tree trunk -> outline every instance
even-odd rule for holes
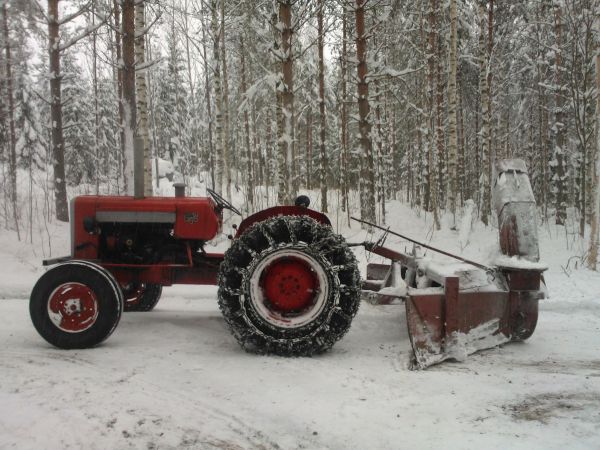
[[[559,4],[555,4],[555,26],[556,44],[555,67],[555,87],[556,91],[555,96],[555,142],[554,157],[556,164],[556,172],[554,177],[556,193],[555,200],[556,216],[556,224],[561,225],[565,223],[566,217],[566,197],[564,181],[566,176],[565,171],[565,157],[564,110],[563,112],[564,105],[562,89],[562,52],[561,48],[562,44],[562,25],[561,8]]]
[[[261,147],[260,138],[258,134],[257,123],[256,109],[256,105],[253,105],[251,118],[252,120],[252,132],[253,138],[252,142],[253,148],[253,152],[257,160],[257,170],[253,175],[255,186],[262,186],[264,179],[264,156]]]
[[[446,167],[447,158],[445,146],[445,132],[443,120],[444,112],[444,93],[441,62],[443,58],[442,47],[442,39],[438,23],[440,15],[439,3],[436,12],[436,29],[436,62],[435,66],[436,74],[436,96],[435,100],[436,104],[435,112],[436,128],[435,132],[437,156],[437,181],[434,185],[437,190],[437,203],[438,207],[443,207],[446,203],[447,178]],[[436,224],[438,231],[441,226],[438,219]]]
[[[417,136],[416,179],[413,183],[414,187],[413,204],[418,207],[422,207],[427,211],[429,207],[429,186],[427,182],[428,178],[428,151],[426,151],[424,142],[427,138],[428,124],[425,112],[427,103],[425,93],[425,81],[423,76],[416,77],[417,101]],[[427,41],[425,36],[423,12],[419,16],[419,46],[422,56],[426,54]]]
[[[349,176],[348,139],[348,131],[347,96],[347,62],[348,58],[347,45],[347,12],[344,5],[342,13],[342,43],[341,66],[341,151],[342,155],[340,179],[342,195],[342,211],[347,211],[348,215],[348,224],[350,223],[349,200],[348,201],[349,187]]]
[[[134,154],[135,150],[134,142],[136,131],[136,118],[135,51],[135,0],[123,0],[123,25],[122,46],[123,68],[123,88],[121,101],[123,105],[124,115],[123,122],[125,157],[125,165],[124,169],[125,175],[125,189],[128,195],[133,195],[134,191]]]
[[[294,195],[292,178],[296,175],[293,172],[293,164],[294,154],[293,150],[294,130],[293,105],[294,101],[293,84],[293,59],[291,14],[292,2],[288,0],[281,0],[279,4],[279,25],[281,29],[281,44],[280,49],[282,58],[281,67],[281,107],[278,130],[279,164],[279,183],[278,202],[282,204],[292,204]]]
[[[273,137],[273,120],[271,108],[267,108],[267,114],[265,122],[266,130],[266,141],[265,156],[266,160],[265,169],[265,183],[266,205],[270,207],[269,196],[269,189],[271,185],[277,185],[275,182],[275,177],[276,171],[273,169],[277,166],[274,160],[275,144]]]
[[[92,78],[94,97],[94,146],[95,168],[95,179],[96,195],[99,195],[100,188],[101,168],[102,166],[99,145],[99,134],[100,130],[99,123],[99,110],[98,87],[98,78],[97,61],[98,57],[97,52],[97,31],[94,31],[92,37]],[[94,26],[96,10],[96,1],[94,0],[92,4],[92,24]]]
[[[58,4],[59,0],[48,0],[48,24],[49,46],[50,80],[51,110],[51,127],[54,180],[55,201],[56,217],[59,221],[67,222],[69,220],[66,187],[64,159],[64,143],[62,117],[61,84],[62,78],[60,70],[60,55],[59,44],[60,46],[58,11]]]
[[[202,39],[203,60],[203,64],[205,83],[205,101],[207,110],[208,124],[208,155],[212,189],[217,191],[217,186],[215,174],[216,170],[215,163],[215,156],[217,153],[213,148],[213,119],[211,107],[211,95],[208,60],[206,41],[206,25],[202,18]],[[205,14],[204,7],[204,1],[202,4],[202,17],[203,19]]]
[[[313,144],[312,129],[313,125],[312,108],[310,102],[307,109],[306,118],[306,160],[306,188],[310,191],[312,188],[312,172]]]
[[[142,70],[136,70],[137,106],[137,111],[139,119],[138,128],[138,133],[143,141],[144,163],[144,196],[153,196],[152,173],[152,160],[149,143],[148,120],[148,106],[146,80],[146,69]],[[138,65],[142,65],[145,60],[145,33],[136,37],[135,44],[135,60]],[[141,34],[145,27],[145,14],[144,1],[140,1],[136,6],[135,17],[135,29]]]
[[[320,159],[319,163],[321,202],[321,212],[328,213],[327,204],[328,166],[328,161],[325,142],[326,138],[325,94],[324,53],[324,35],[323,18],[324,0],[319,0],[317,16],[318,28],[318,44],[319,66],[319,103],[320,123],[319,146],[319,151]]]
[[[224,11],[225,0],[220,0],[221,13],[220,40],[222,71],[222,99],[223,103],[222,107],[223,119],[222,146],[222,156],[225,181],[225,194],[227,199],[231,201],[231,186],[232,182],[231,177],[231,167],[228,141],[229,137],[229,103],[228,88],[227,65],[226,53],[225,30],[225,9]]]
[[[374,80],[375,106],[375,115],[376,137],[375,147],[376,175],[376,192],[377,196],[376,200],[380,210],[380,223],[385,223],[385,191],[384,186],[385,182],[386,168],[384,163],[383,146],[383,132],[381,124],[382,120],[381,105],[381,98],[379,80]]]
[[[248,108],[250,107],[248,99],[246,98],[243,115],[245,134],[245,143],[246,151],[244,168],[246,168],[246,186],[249,212],[253,212],[254,202],[254,189],[253,166],[253,157],[250,142],[250,129]],[[241,74],[241,83],[242,97],[246,95],[247,88],[246,77],[245,54],[244,41],[243,36],[240,39],[240,52]]]
[[[9,192],[10,200],[12,207],[13,217],[18,239],[20,242],[20,234],[17,209],[17,169],[15,125],[14,114],[13,86],[12,73],[12,64],[10,44],[10,37],[8,23],[8,11],[7,4],[5,1],[2,6],[3,16],[3,29],[4,27],[6,77],[8,105],[9,139],[9,181],[10,179]]]
[[[600,95],[597,93],[600,93],[600,53],[597,53],[595,58],[596,78],[596,110],[595,131],[596,137],[594,157],[594,164],[592,172],[592,213],[591,224],[590,245],[588,259],[588,267],[593,270],[597,270],[598,248],[598,230],[600,211],[600,190],[598,184],[598,178],[600,174]]]
[[[436,229],[440,229],[440,224],[438,212],[438,184],[436,181],[436,171],[434,170],[436,158],[435,151],[439,150],[438,143],[441,141],[435,139],[439,131],[439,127],[433,124],[436,122],[435,117],[438,110],[434,110],[434,106],[437,102],[438,98],[436,94],[438,87],[436,74],[438,73],[437,48],[438,39],[437,32],[437,22],[438,0],[430,0],[428,18],[429,29],[428,36],[428,46],[427,50],[428,60],[428,78],[429,84],[428,107],[429,112],[428,119],[429,146],[428,157],[428,172],[427,187],[429,194],[429,209],[433,212],[434,224]],[[437,155],[438,159],[442,155]]]
[[[489,222],[490,199],[489,195],[490,185],[490,181],[487,168],[490,163],[490,132],[491,120],[489,95],[488,72],[491,70],[489,66],[489,55],[485,37],[486,29],[486,17],[485,4],[479,3],[480,35],[480,62],[479,85],[482,123],[481,128],[481,167],[479,191],[480,199],[480,212],[483,223],[487,225]]]
[[[462,95],[458,92],[458,125],[457,129],[458,143],[458,154],[456,176],[457,184],[456,186],[457,198],[460,194],[460,206],[464,205],[464,200],[468,198],[466,178],[467,174],[466,167],[466,162],[465,151],[466,147],[463,115],[464,115],[462,100]]]
[[[447,176],[449,182],[448,199],[450,211],[455,219],[456,214],[458,190],[457,151],[458,144],[457,127],[457,9],[456,0],[450,0],[450,39],[449,62],[448,95],[448,172]]]
[[[224,172],[226,164],[223,159],[224,155],[223,147],[223,143],[226,139],[224,136],[222,91],[220,61],[220,37],[217,6],[218,8],[218,0],[211,0],[211,32],[213,39],[213,81],[215,101],[216,136],[215,143],[216,176],[215,179],[215,189],[217,193],[222,194]]]
[[[376,211],[375,194],[374,163],[371,136],[371,125],[369,121],[370,108],[369,103],[369,89],[367,79],[368,70],[367,65],[367,52],[365,24],[365,0],[356,0],[355,16],[356,26],[357,79],[358,106],[359,112],[359,126],[360,138],[359,142],[361,163],[359,187],[360,193],[360,197],[361,219],[372,222],[376,221],[375,212]]]
[[[117,91],[118,103],[119,125],[119,135],[120,153],[118,159],[117,184],[120,176],[125,176],[124,172],[125,160],[125,140],[123,123],[125,123],[124,112],[124,106],[122,101],[123,95],[123,75],[122,52],[122,33],[119,0],[113,0],[114,19],[115,29],[116,64],[117,68]]]

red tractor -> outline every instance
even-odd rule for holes
[[[246,350],[283,355],[310,355],[328,349],[347,332],[360,303],[360,276],[354,255],[342,237],[334,233],[327,216],[308,208],[307,197],[299,197],[298,206],[283,206],[266,209],[248,217],[240,223],[231,246],[224,255],[205,252],[205,243],[216,237],[222,227],[222,210],[227,209],[239,214],[238,210],[213,190],[208,189],[209,198],[145,198],[97,196],[83,196],[73,199],[71,206],[71,256],[44,261],[44,265],[57,264],[42,276],[33,289],[30,300],[30,313],[34,325],[42,337],[55,346],[66,349],[91,347],[105,340],[118,325],[122,311],[150,311],[159,301],[162,287],[177,284],[218,284],[219,306],[236,339]]]
[[[538,315],[538,301],[545,296],[537,239],[536,207],[523,160],[499,161],[493,187],[493,198],[499,224],[501,257],[490,267],[414,242],[420,246],[455,257],[469,266],[442,265],[418,255],[416,246],[409,255],[382,246],[385,235],[376,243],[362,242],[366,250],[389,259],[391,265],[370,264],[362,284],[355,257],[344,239],[333,231],[328,217],[308,208],[308,198],[300,196],[294,206],[278,206],[261,211],[242,220],[226,254],[207,253],[204,246],[222,230],[222,210],[240,211],[211,189],[209,198],[149,198],[85,196],[75,198],[71,205],[71,256],[44,261],[44,265],[55,265],[40,278],[30,296],[30,313],[36,330],[51,344],[66,349],[91,347],[108,338],[119,322],[122,311],[149,311],[157,304],[163,287],[175,284],[218,284],[218,304],[235,338],[247,351],[298,356],[326,351],[347,332],[358,309],[362,292],[374,303],[386,304],[400,300],[405,303],[408,331],[414,353],[414,367],[422,368],[448,358],[461,358],[469,353],[511,341],[527,339],[534,332]]]

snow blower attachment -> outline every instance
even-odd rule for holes
[[[458,259],[461,263],[454,264],[440,263],[395,251],[377,244],[365,244],[366,250],[391,260],[391,265],[369,264],[367,268],[367,279],[363,283],[363,292],[372,303],[387,304],[399,300],[405,301],[408,332],[414,353],[413,368],[422,369],[447,359],[462,360],[471,353],[511,341],[525,340],[531,336],[536,326],[538,313],[538,300],[544,298],[545,287],[541,275],[546,268],[538,262],[539,256],[536,220],[536,206],[524,163],[520,160],[506,160],[496,163],[493,190],[493,201],[499,222],[501,255],[495,263],[493,268],[453,255],[372,224],[377,228],[412,241],[416,244]]]

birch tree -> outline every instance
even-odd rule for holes
[[[123,70],[123,85],[121,102],[123,106],[123,131],[125,156],[124,165],[124,187],[128,195],[133,195],[134,189],[134,141],[136,133],[136,102],[135,49],[135,0],[123,0],[122,9],[122,48]]]
[[[224,178],[227,179],[229,170],[227,158],[227,152],[224,144],[226,141],[223,112],[223,95],[221,73],[221,61],[220,42],[221,34],[219,30],[218,11],[218,4],[217,0],[212,0],[210,5],[211,15],[211,31],[213,42],[213,65],[212,69],[214,90],[216,131],[215,146],[216,165],[215,176],[215,186],[216,190],[220,195],[222,192]]]
[[[150,149],[148,115],[148,100],[146,84],[146,70],[144,66],[145,58],[145,37],[146,33],[145,26],[145,0],[137,2],[135,9],[135,60],[138,68],[135,72],[136,86],[136,93],[137,115],[139,119],[138,128],[138,133],[143,142],[144,166],[144,195],[148,196],[152,196],[153,192],[152,179],[152,158]]]
[[[327,200],[328,166],[328,159],[326,151],[326,126],[325,103],[325,90],[324,45],[324,0],[319,0],[317,15],[318,29],[318,42],[319,68],[319,108],[320,122],[319,145],[319,163],[321,203],[321,212],[328,213]]]
[[[374,160],[371,137],[371,125],[369,121],[370,108],[369,101],[369,88],[367,78],[368,73],[367,62],[367,38],[365,30],[365,6],[366,0],[356,0],[355,6],[356,38],[357,80],[358,107],[359,113],[359,129],[360,135],[359,148],[361,163],[359,188],[360,192],[360,199],[361,219],[372,222],[376,220]]]
[[[592,208],[591,229],[589,253],[587,260],[588,267],[593,270],[597,270],[599,235],[598,226],[599,228],[600,204],[600,190],[599,186],[600,166],[600,50],[597,50],[595,57],[596,81],[596,110],[595,131],[596,135],[595,150],[595,154],[592,179]]]
[[[13,86],[11,50],[11,41],[9,29],[9,14],[6,0],[2,5],[2,16],[5,51],[6,96],[8,100],[7,104],[8,116],[9,146],[8,158],[9,162],[9,195],[14,223],[17,234],[18,240],[20,240],[20,233],[17,208],[18,204],[17,199],[17,166],[16,145],[15,122],[15,112]]]

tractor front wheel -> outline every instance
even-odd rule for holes
[[[231,247],[226,253],[219,274],[219,306],[235,337],[244,349],[258,353],[268,353],[286,356],[307,356],[327,350],[347,332],[359,306],[360,298],[360,278],[355,257],[341,236],[335,234],[331,228],[304,216],[281,216],[255,224],[234,241]]]
[[[120,319],[123,308],[123,297],[118,284],[109,272],[97,265],[84,261],[72,261],[51,268],[41,277],[33,288],[30,298],[30,315],[35,328],[46,341],[55,346],[64,349],[87,348],[95,346],[107,338],[115,329]]]

